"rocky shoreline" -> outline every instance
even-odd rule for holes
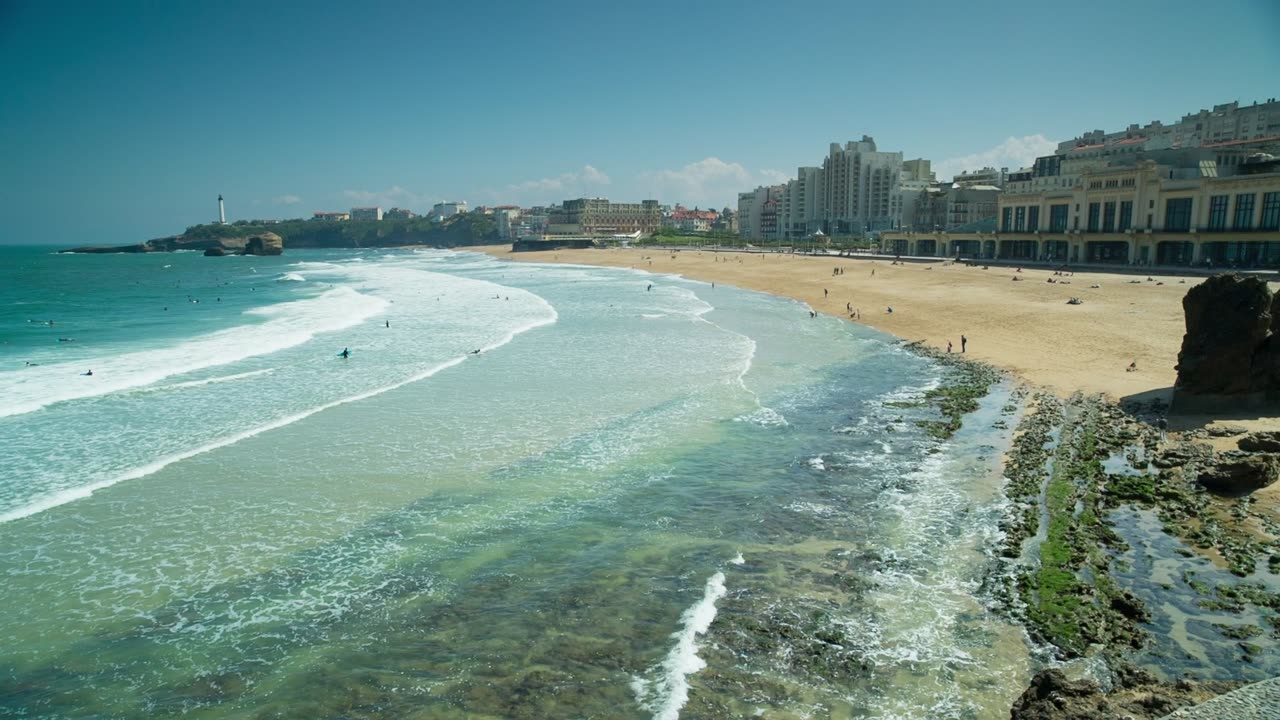
[[[1156,513],[1162,532],[1177,540],[1177,556],[1205,558],[1242,580],[1236,583],[1205,584],[1191,571],[1156,590],[1196,596],[1195,606],[1206,615],[1248,612],[1263,623],[1204,623],[1236,645],[1240,663],[1253,663],[1268,649],[1261,646],[1262,637],[1273,653],[1280,638],[1280,583],[1259,581],[1280,575],[1280,526],[1254,508],[1248,492],[1277,479],[1280,433],[1243,434],[1243,428],[1215,427],[1174,435],[1158,429],[1168,408],[1158,403],[1117,405],[1097,396],[1076,395],[1065,400],[1051,393],[1021,390],[1015,395],[1027,404],[1005,462],[1006,497],[1010,500],[994,562],[997,566],[984,590],[1007,615],[1020,622],[1045,657],[1045,666],[1010,710],[1013,720],[1062,720],[1068,718],[1158,718],[1229,691],[1249,681],[1243,676],[1227,679],[1172,673],[1152,658],[1153,610],[1121,576],[1122,555],[1133,551],[1117,529],[1116,510],[1125,509]],[[947,382],[924,399],[943,413],[943,420],[927,421],[930,433],[943,440],[955,432],[961,419],[1003,374],[980,363],[913,344],[912,349],[957,370]],[[1238,450],[1216,450],[1203,440],[1238,436]]]

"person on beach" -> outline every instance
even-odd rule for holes
[[[824,288],[824,299],[828,297],[828,289]]]
[[[388,319],[385,323],[385,327],[388,328],[389,328],[389,321]]]
[[[961,345],[962,349],[961,352],[965,354],[967,347],[967,337],[962,334],[961,339]]]
[[[948,340],[947,345],[947,352],[948,354],[952,353],[953,349],[953,345],[951,341]]]
[[[349,358],[349,349],[344,347],[344,349],[340,354],[340,358],[341,356],[344,360]]]
[[[651,291],[652,287],[652,284],[649,284],[647,287],[647,291]]]
[[[1126,367],[1126,372],[1136,372],[1137,368],[1136,360],[1134,360]]]

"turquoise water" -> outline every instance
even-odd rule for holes
[[[1001,503],[997,467],[1007,436],[993,428],[1008,392],[999,388],[953,442],[936,445],[912,424],[929,410],[888,406],[938,384],[944,371],[874,332],[830,318],[809,319],[806,307],[786,299],[627,270],[507,263],[470,253],[311,251],[272,257],[205,258],[195,254],[74,256],[6,249],[0,272],[0,655],[0,716],[129,717],[182,714],[198,717],[985,717],[1001,715],[1025,685],[1030,665],[1023,632],[989,613],[980,588]]]

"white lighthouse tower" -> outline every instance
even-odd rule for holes
[[[225,211],[223,197],[220,193],[218,198],[219,210],[219,223],[224,225],[226,224],[225,215]]]

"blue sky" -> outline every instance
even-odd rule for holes
[[[828,143],[873,135],[880,148],[932,159],[945,174],[970,165],[1016,165],[1085,130],[1176,118],[1215,103],[1280,97],[1280,2],[1033,2],[652,2],[628,5],[597,2],[337,3],[317,2],[0,2],[0,63],[6,82],[0,109],[0,242],[123,243],[164,235],[216,217],[216,195],[225,194],[229,218],[290,217],[372,203],[421,210],[446,197],[476,204],[543,203],[585,195],[721,206],[735,202],[736,193],[820,162]]]

